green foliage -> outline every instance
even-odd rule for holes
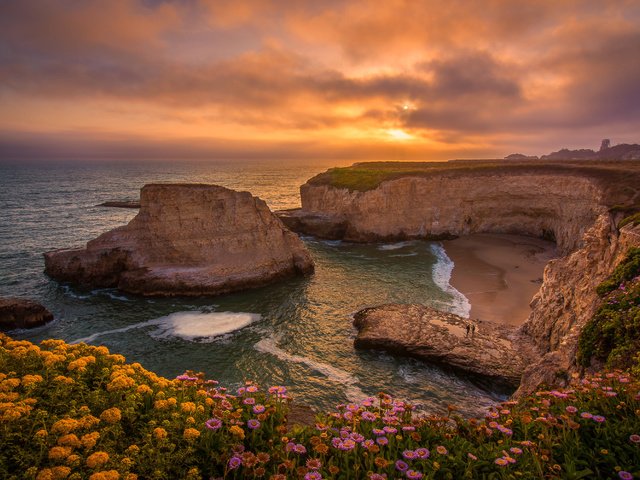
[[[578,360],[581,365],[586,366],[590,365],[593,359],[603,362],[610,368],[631,368],[640,371],[640,248],[634,248],[629,251],[624,261],[618,266],[610,277],[598,287],[598,293],[604,297],[603,302],[592,319],[587,324],[581,334],[578,347]]]
[[[622,283],[640,275],[640,248],[631,248],[624,259],[616,268],[610,277],[599,285],[596,290],[598,294],[602,297],[619,288]]]
[[[39,346],[0,335],[0,478],[113,480],[225,478],[373,479],[390,478],[464,479],[610,478],[622,471],[640,476],[640,383],[632,376],[618,371],[583,379],[564,391],[541,391],[520,401],[504,402],[491,409],[483,420],[457,418],[453,406],[446,417],[416,415],[412,406],[381,393],[358,404],[339,405],[336,411],[318,417],[315,427],[287,426],[288,401],[284,387],[273,387],[266,392],[249,383],[233,394],[192,372],[173,380],[161,378],[137,364],[126,364],[122,356],[109,354],[107,348],[67,344],[58,340],[46,340]],[[260,422],[256,429],[249,427],[251,420]]]
[[[640,224],[640,212],[630,215],[621,220],[617,228],[621,228],[629,224],[636,226]]]

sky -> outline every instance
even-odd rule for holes
[[[612,144],[640,142],[640,1],[538,0],[387,0],[381,1],[299,0],[0,0],[0,158],[230,158],[420,160],[501,157],[514,152],[539,155],[564,147],[598,149],[601,138],[611,138]]]

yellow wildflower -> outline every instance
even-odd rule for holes
[[[236,425],[233,425],[229,430],[231,434],[240,438],[240,439],[244,439],[245,438],[245,434],[244,430],[240,427]]]
[[[113,407],[102,412],[100,416],[101,420],[107,423],[114,424],[121,420],[121,411],[117,407]]]
[[[138,387],[136,391],[140,394],[149,394],[153,392],[153,391],[148,385],[144,385],[144,384]]]
[[[66,359],[65,356],[61,355],[54,354],[50,352],[45,352],[50,354],[45,357],[44,364],[47,367],[51,367],[58,363],[62,362]]]
[[[167,437],[167,433],[165,429],[160,427],[158,427],[153,430],[153,432],[154,436],[158,439],[161,440]]]
[[[75,383],[75,380],[72,378],[61,375],[57,376],[52,380],[55,382],[67,384],[71,384]]]
[[[136,474],[130,473],[125,477],[125,480],[138,480],[138,476]]]
[[[70,465],[78,464],[80,460],[80,456],[75,454],[73,454],[68,457],[67,456],[66,462],[69,466]]]
[[[65,479],[69,476],[71,472],[71,468],[70,468],[66,466],[57,466],[52,468],[53,479],[56,480],[61,480]]]
[[[102,355],[109,355],[109,351],[107,347],[103,346],[97,346],[99,347],[94,347],[94,351],[99,354]]]
[[[154,403],[154,408],[160,410],[162,410],[168,408],[168,402],[165,400],[156,400]]]
[[[52,339],[48,339],[41,342],[41,346],[44,348],[52,349],[58,347],[66,345],[64,344],[66,343],[62,340]]]
[[[185,402],[180,405],[181,410],[186,413],[194,413],[196,409],[195,403],[191,402]]]
[[[205,412],[205,409],[203,405],[198,405],[197,408],[197,412],[201,414]]]
[[[127,467],[131,467],[134,463],[134,462],[131,458],[127,457],[125,457],[121,459],[120,462]]]
[[[0,391],[4,392],[8,392],[19,386],[21,382],[20,379],[14,378],[9,378],[0,382]]]
[[[110,383],[106,387],[108,391],[124,390],[135,386],[136,382],[131,378],[124,374],[120,374],[112,379]]]
[[[73,448],[80,447],[81,444],[79,439],[78,438],[75,434],[68,434],[59,438],[57,442],[58,445],[73,447]]]
[[[78,421],[74,419],[63,419],[54,423],[51,428],[51,432],[57,434],[67,434],[73,431],[79,427]]]
[[[133,444],[128,447],[126,451],[131,454],[135,454],[139,452],[139,448],[137,445]]]
[[[81,428],[85,429],[89,429],[94,427],[95,425],[99,424],[100,420],[96,417],[92,415],[85,415],[85,416],[79,419],[78,421]]]
[[[120,478],[120,474],[115,470],[108,470],[110,471],[105,471],[97,472],[93,474],[89,477],[89,480],[117,480]]]
[[[52,469],[48,468],[44,468],[46,469],[41,470],[36,477],[36,480],[54,480],[53,473]]]
[[[109,461],[109,457],[108,453],[103,451],[99,451],[94,453],[87,458],[86,463],[88,467],[94,469],[98,468],[102,466]]]
[[[90,449],[94,447],[100,437],[100,436],[99,432],[92,432],[82,436],[81,441],[82,444],[85,449]]]
[[[22,382],[23,386],[27,387],[32,385],[43,381],[43,377],[40,375],[26,375],[22,377]]]
[[[197,439],[200,435],[200,431],[196,429],[192,428],[188,428],[184,430],[183,435],[184,438],[189,441]]]
[[[172,397],[171,397],[167,399],[167,403],[171,406],[176,406],[177,402],[176,398]]]
[[[45,429],[39,429],[34,435],[35,438],[43,438],[47,437],[48,433]]]
[[[125,363],[126,360],[124,356],[117,354],[110,354],[112,355],[108,355],[107,358],[115,363],[120,364]]]
[[[196,423],[196,421],[194,417],[190,416],[188,418],[187,416],[186,422],[187,424],[191,424],[191,425]]]
[[[48,453],[48,458],[52,460],[58,461],[66,459],[70,455],[72,451],[71,447],[55,446],[50,449]]]
[[[86,370],[87,362],[83,359],[82,358],[70,362],[67,367],[68,372],[69,371],[74,371],[83,372]]]

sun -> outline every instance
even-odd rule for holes
[[[397,129],[393,128],[395,129],[389,129],[385,130],[385,133],[392,139],[398,141],[404,141],[413,140],[415,137],[401,129]]]

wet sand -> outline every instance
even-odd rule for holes
[[[536,238],[515,235],[499,234],[477,234],[443,242],[446,253],[454,263],[450,284],[468,298],[471,305],[470,318],[512,325],[520,325],[526,320],[530,312],[529,303],[541,285],[544,267],[549,260],[558,256],[554,243]]]

